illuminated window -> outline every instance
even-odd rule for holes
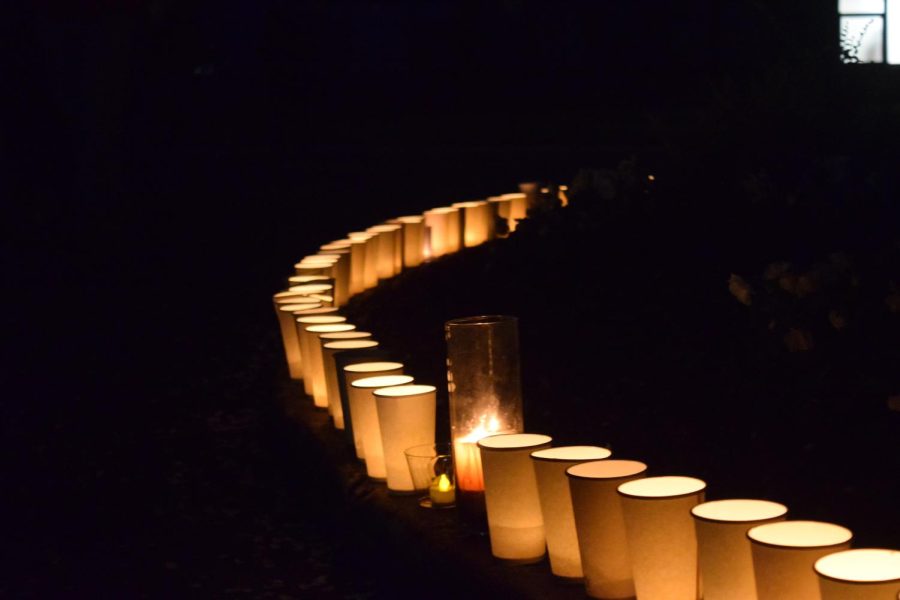
[[[840,23],[841,60],[846,63],[879,63],[900,64],[900,0],[838,0],[838,8]]]

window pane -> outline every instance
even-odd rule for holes
[[[842,14],[884,14],[884,0],[838,0],[838,11]]]
[[[887,26],[887,52],[888,62],[892,64],[900,64],[900,0],[888,0],[888,6],[889,14]]]
[[[854,17],[844,17],[840,18],[841,34],[841,45],[845,62],[884,62],[883,41],[883,17],[872,17],[856,16]]]

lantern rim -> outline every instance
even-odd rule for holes
[[[356,373],[363,373],[385,371],[390,371],[402,369],[406,366],[402,363],[394,361],[364,361],[362,362],[354,363],[344,366],[343,369],[345,372]],[[360,367],[368,365],[372,368],[362,369],[358,368],[354,369],[353,367]],[[374,365],[379,365],[381,368],[375,368]]]
[[[358,379],[350,384],[351,386],[360,389],[376,389],[384,387],[392,387],[407,384],[413,382],[413,376],[400,374],[401,375],[384,375]]]
[[[773,521],[785,516],[788,512],[787,506],[773,501],[754,499],[742,499],[729,499],[715,500],[699,504],[691,509],[691,513],[694,518],[701,521],[716,523],[758,523],[762,524],[768,521]],[[753,503],[758,509],[768,508],[772,511],[778,511],[773,514],[765,513],[765,516],[741,518],[736,518],[718,517],[702,514],[702,511],[712,508],[724,507],[725,502],[735,506],[739,503]]]
[[[365,338],[359,338],[357,339],[347,339],[331,341],[323,344],[323,349],[336,350],[363,349],[376,347],[380,344],[377,341]]]
[[[900,582],[900,551],[886,548],[857,548],[833,553],[818,559],[814,564],[814,569],[819,577],[844,584],[857,585],[880,585]],[[879,576],[879,578],[858,578],[854,579],[849,576],[823,572],[824,569],[832,569],[836,567],[828,564],[846,558],[852,554],[857,556],[864,554],[869,555],[868,560],[871,561],[871,555],[875,554],[877,559],[883,559],[879,566],[889,570],[887,577]],[[841,565],[836,565],[839,569]]]
[[[571,478],[578,479],[600,481],[605,481],[629,478],[646,472],[648,468],[646,464],[640,461],[625,459],[604,459],[600,460],[588,461],[574,465],[566,469],[566,475]],[[605,475],[592,475],[579,473],[581,471],[597,467],[610,468],[618,467],[623,468],[631,465],[635,470],[630,471],[617,474]]]
[[[851,541],[853,537],[852,531],[840,525],[821,521],[796,520],[792,521],[783,521],[765,524],[750,528],[745,535],[752,543],[778,549],[798,549],[803,550],[828,548],[842,545]],[[759,538],[761,529],[766,533],[775,528],[783,529],[790,528],[806,527],[811,525],[817,526],[823,529],[828,529],[834,534],[840,534],[840,538],[835,536],[834,541],[819,543],[807,544],[800,542],[774,542]]]
[[[406,384],[376,389],[373,393],[376,396],[386,398],[393,398],[422,396],[436,392],[436,387],[432,385],[420,384],[411,384]]]
[[[638,500],[646,500],[650,501],[675,499],[695,495],[704,491],[707,486],[706,482],[697,478],[677,475],[673,476],[660,476],[645,478],[624,483],[618,487],[617,491],[621,496]],[[643,493],[636,493],[630,488],[640,488],[661,483],[669,483],[683,486],[683,490],[676,489],[671,493],[659,493],[650,491]]]
[[[572,445],[555,447],[533,451],[529,456],[534,460],[559,463],[576,461],[581,462],[603,461],[613,454],[609,449],[600,446],[582,445]],[[586,458],[581,458],[577,456],[562,456],[566,453],[578,453],[581,452],[581,456],[592,455]]]

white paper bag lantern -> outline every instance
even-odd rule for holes
[[[356,326],[345,322],[328,324],[308,325],[305,329],[308,335],[309,359],[306,363],[310,367],[304,372],[311,375],[314,405],[318,408],[328,409],[327,393],[325,386],[323,352],[322,345],[319,335],[328,333],[347,332],[355,330]]]
[[[323,342],[323,359],[326,387],[326,393],[329,411],[334,421],[335,427],[342,431],[345,427],[343,409],[338,388],[338,384],[334,356],[343,351],[367,349],[378,347],[378,342],[367,338],[372,336],[367,332],[349,332],[353,333],[363,333],[368,334],[363,338],[326,341],[325,336],[320,336]]]
[[[551,447],[552,437],[539,434],[515,433],[489,436],[478,441],[481,457],[484,481],[486,509],[492,552],[496,558],[515,563],[529,563],[538,561],[545,555],[545,533],[534,469],[529,455],[536,450]]]
[[[583,576],[570,490],[566,474],[568,468],[582,462],[606,459],[612,454],[608,449],[595,446],[565,446],[535,451],[531,453],[538,489],[543,518],[547,547],[552,573],[559,577],[580,580]]]
[[[334,409],[329,398],[329,373],[334,374],[334,370],[329,371],[329,362],[330,358],[325,348],[326,344],[333,341],[368,339],[372,337],[370,332],[359,331],[355,327],[352,329],[345,329],[334,332],[324,332],[317,335],[321,349],[322,363],[322,378],[329,416],[334,420]]]
[[[401,226],[394,224],[384,224],[370,227],[367,231],[376,235],[377,239],[378,254],[377,271],[379,279],[388,279],[396,274],[396,266],[397,260],[395,256],[398,246],[398,237]]]
[[[366,232],[353,232],[347,235],[354,242],[361,241],[365,243],[364,259],[362,275],[363,289],[366,290],[376,286],[378,282],[378,266],[379,246],[377,234]]]
[[[468,201],[453,204],[452,207],[460,209],[461,220],[463,231],[463,242],[465,247],[472,247],[477,246],[491,239],[493,231],[490,206],[486,201]]]
[[[567,471],[570,487],[586,592],[589,597],[608,599],[626,599],[635,597],[634,584],[620,497],[617,490],[621,484],[645,477],[647,465],[639,461],[610,459],[584,463],[570,467]]]
[[[762,599],[820,600],[820,592],[814,565],[819,558],[837,551],[849,548],[852,532],[844,527],[829,523],[813,521],[783,521],[754,527],[746,533],[750,541],[758,597]]]
[[[382,481],[386,479],[386,472],[381,435],[375,399],[373,394],[376,389],[411,384],[414,378],[407,375],[386,375],[357,379],[350,384],[351,398],[355,397],[356,404],[359,409],[358,414],[353,415],[360,418],[354,422],[359,424],[364,450],[367,473],[370,478]]]
[[[357,458],[364,460],[365,454],[362,436],[362,422],[364,408],[359,405],[360,394],[352,394],[352,383],[357,380],[376,376],[397,375],[403,375],[404,364],[392,361],[382,361],[366,361],[344,366],[345,392],[348,397],[348,403],[352,427],[354,443]]]
[[[707,502],[697,505],[691,510],[695,523],[698,545],[698,557],[703,588],[704,600],[757,600],[750,543],[745,533],[752,527],[769,522],[784,521],[788,510],[783,504],[763,500],[743,499],[728,499]]]
[[[696,478],[677,476],[663,476],[640,479],[621,484],[618,489],[621,498],[636,595],[640,599],[698,600],[699,590],[696,534],[690,510],[704,499],[705,482]]]
[[[290,377],[294,379],[302,379],[302,361],[296,329],[291,311],[305,308],[320,307],[322,303],[315,299],[287,292],[279,292],[273,296],[273,303],[276,315],[278,319],[281,335]],[[291,306],[291,309],[280,310],[285,306]]]
[[[415,491],[404,451],[410,447],[434,443],[435,435],[436,405],[436,387],[428,385],[409,384],[378,389],[373,392],[375,400],[386,471],[387,486],[390,491],[401,493],[411,493]]]
[[[403,230],[403,263],[404,267],[409,268],[419,266],[424,260],[425,238],[425,221],[424,216],[406,216],[396,219],[402,224]]]
[[[900,595],[900,550],[865,548],[849,550],[833,553],[817,560],[814,567],[818,576],[822,600],[893,600]]]
[[[424,217],[430,240],[428,243],[431,258],[437,258],[449,252],[448,243],[448,239],[450,235],[451,222],[451,215],[459,212],[455,209],[446,207],[432,209],[425,212]]]
[[[367,239],[351,239],[351,264],[350,295],[352,296],[360,293],[365,290],[365,271]]]
[[[346,322],[346,318],[337,314],[310,314],[294,318],[298,328],[297,329],[301,356],[307,357],[306,363],[303,367],[303,381],[304,391],[308,396],[313,396],[313,377],[314,375],[312,359],[312,351],[310,347],[310,337],[306,328],[312,325],[334,324]]]
[[[340,259],[335,263],[333,269],[335,306],[344,306],[349,298],[351,273],[352,265],[351,266],[352,256],[351,243],[349,242],[335,242],[324,245],[320,248],[321,253],[325,255],[336,256]]]
[[[522,193],[503,194],[501,198],[506,199],[510,202],[509,217],[508,223],[510,232],[515,231],[518,221],[527,217],[528,200],[526,194]]]

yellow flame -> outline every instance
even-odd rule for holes
[[[440,474],[438,481],[438,492],[446,492],[452,489],[452,485],[449,479],[446,474]]]

